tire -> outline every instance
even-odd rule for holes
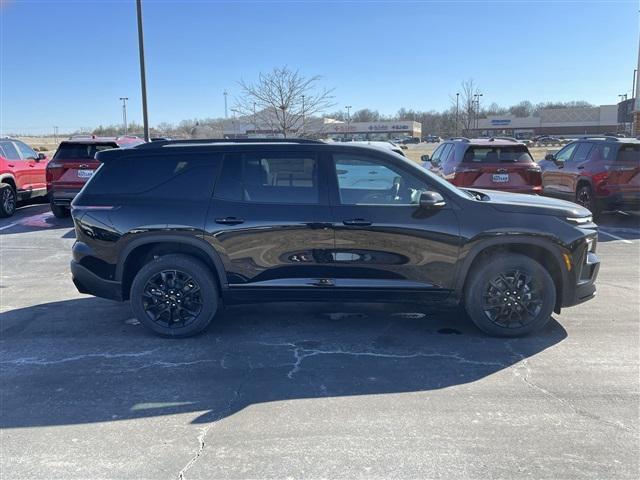
[[[601,210],[593,193],[591,186],[587,185],[583,185],[577,189],[576,194],[576,203],[590,210],[594,218],[596,218],[601,214]]]
[[[526,335],[543,327],[549,320],[556,302],[556,289],[551,275],[541,264],[527,256],[510,253],[492,255],[482,260],[480,264],[471,271],[465,290],[465,309],[476,326],[489,335],[504,337],[516,337]]]
[[[17,198],[15,190],[12,185],[8,184],[0,184],[0,218],[11,217],[15,213],[17,202]]]
[[[130,302],[134,314],[140,322],[161,336],[177,338],[189,337],[200,333],[208,326],[218,310],[219,303],[219,292],[212,272],[206,265],[191,256],[180,254],[169,254],[154,259],[142,267],[133,280],[130,293]],[[173,302],[166,307],[162,302]],[[163,312],[163,308],[168,310]]]
[[[56,205],[52,202],[50,202],[50,207],[53,214],[56,218],[66,218],[70,216],[70,209],[66,207],[62,206]]]

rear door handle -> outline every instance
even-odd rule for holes
[[[351,226],[369,226],[373,223],[372,222],[364,219],[359,218],[355,219],[351,219],[342,221],[344,225]]]
[[[244,220],[240,218],[234,217],[226,217],[224,218],[217,218],[216,217],[215,222],[219,224],[231,225],[235,225],[244,223]]]

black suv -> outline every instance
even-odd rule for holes
[[[599,261],[595,253],[597,230],[588,210],[570,202],[527,195],[457,188],[401,156],[383,148],[302,140],[264,141],[157,141],[131,148],[108,150],[96,154],[102,164],[71,205],[76,233],[71,269],[78,291],[117,300],[130,300],[136,318],[159,334],[177,337],[190,336],[205,329],[223,303],[296,300],[329,300],[392,302],[417,301],[432,304],[464,305],[473,322],[488,334],[510,336],[526,334],[546,324],[552,312],[593,298]]]

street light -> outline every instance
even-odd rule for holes
[[[228,93],[225,89],[223,92],[224,100],[224,105],[225,119],[229,118],[228,117],[227,106],[227,99]]]
[[[474,102],[476,106],[475,111],[475,120],[474,124],[476,131],[478,128],[479,113],[480,97],[484,95],[481,93],[477,93],[473,95],[475,99],[475,102]]]
[[[237,130],[236,117],[236,113],[239,112],[235,109],[231,109],[231,111],[233,114],[233,120],[232,118],[234,134],[234,139],[237,139]]]
[[[302,95],[302,133],[304,136],[305,128],[305,95]]]
[[[144,51],[143,29],[142,22],[142,11],[141,0],[136,0],[137,12],[138,37],[141,80],[142,102],[144,133],[144,138],[146,142],[149,142],[149,130],[147,108],[146,81]]]
[[[353,107],[350,105],[348,105],[344,107],[347,111],[347,131],[349,134],[349,138],[351,138],[350,129],[350,120],[351,122],[350,115],[350,109]],[[346,138],[346,133],[345,135],[345,140]]]
[[[128,133],[127,117],[126,108],[126,101],[130,98],[126,97],[119,97],[119,98],[123,103],[122,107],[123,111],[123,115],[124,135],[126,136]]]

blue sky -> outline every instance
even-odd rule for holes
[[[259,72],[286,65],[308,75],[323,75],[322,84],[335,89],[336,110],[351,104],[355,110],[366,107],[390,114],[402,107],[425,110],[446,108],[463,80],[473,78],[484,94],[483,102],[508,106],[526,98],[534,102],[584,100],[597,104],[615,103],[620,93],[630,92],[638,51],[638,1],[503,1],[499,2],[447,1],[288,1],[179,1],[143,0],[150,123],[175,122],[188,118],[224,116],[223,90],[238,94],[237,79],[255,79]],[[1,0],[1,129],[5,132],[47,133],[56,125],[63,131],[121,122],[120,96],[129,96],[129,120],[141,121],[135,1],[31,1]]]

